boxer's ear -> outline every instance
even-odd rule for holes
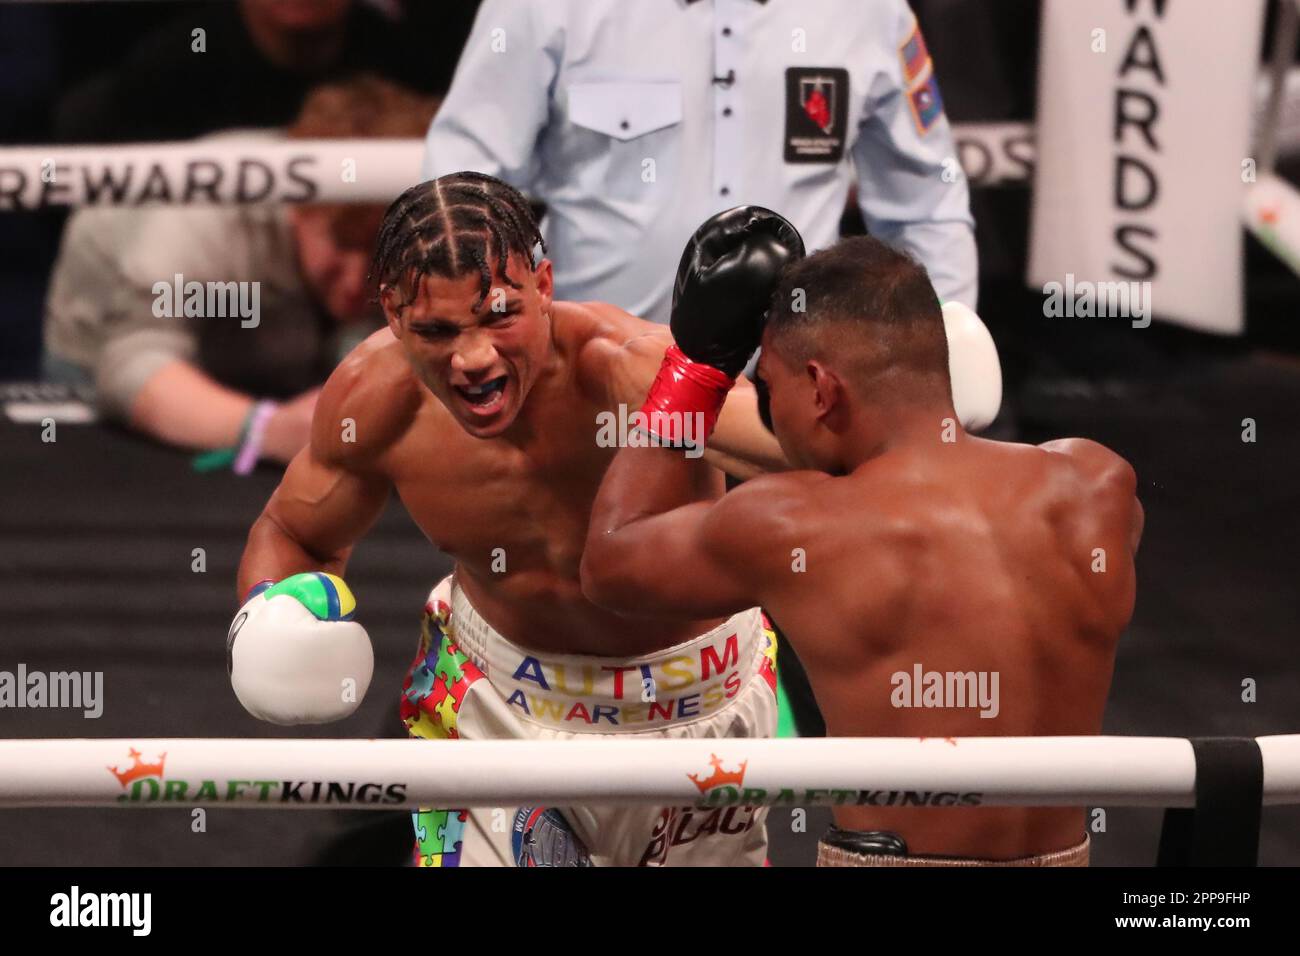
[[[549,312],[554,293],[553,265],[550,259],[544,257],[536,267],[534,271],[537,292],[541,300],[542,310],[544,314]]]
[[[386,319],[390,320],[394,313],[393,302],[394,304],[393,291],[391,286],[387,284],[381,284],[378,288],[377,298]]]
[[[384,284],[379,287],[378,299],[390,332],[397,338],[401,337],[402,331],[400,314],[398,310],[399,296],[399,291],[389,284]]]
[[[834,429],[836,424],[843,416],[845,409],[846,392],[844,384],[837,373],[813,358],[805,365],[805,373],[812,387],[813,398],[816,408],[816,417]]]

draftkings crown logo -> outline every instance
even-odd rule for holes
[[[156,777],[160,780],[163,776],[166,753],[161,753],[155,763],[143,763],[141,752],[134,748],[130,748],[128,754],[132,761],[130,766],[124,770],[111,766],[106,768],[116,777],[124,789],[130,786],[133,782],[148,777]]]
[[[714,772],[704,780],[694,773],[688,775],[702,794],[706,794],[711,790],[718,787],[730,785],[738,789],[742,786],[747,765],[747,761],[742,762],[737,771],[728,771],[724,769],[720,758],[715,754],[711,754],[710,766]]]

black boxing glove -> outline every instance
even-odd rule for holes
[[[803,241],[797,229],[779,214],[759,206],[741,206],[713,216],[697,229],[684,250],[675,282],[670,327],[679,350],[691,361],[710,365],[732,378],[739,374],[760,344],[764,320],[783,268],[805,255]]]
[[[697,230],[685,248],[676,279],[670,325],[676,343],[669,348],[641,411],[648,430],[662,443],[674,446],[701,444],[712,432],[729,389],[759,345],[770,300],[785,266],[805,255],[800,233],[782,216],[757,206],[737,207],[712,217]],[[686,423],[698,422],[691,440]]]

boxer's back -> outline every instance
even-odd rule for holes
[[[1131,468],[1108,450],[1089,442],[1064,442],[1041,448],[962,438],[960,444],[914,453],[889,453],[872,460],[847,477],[818,482],[812,513],[799,523],[807,532],[807,571],[792,573],[769,606],[804,660],[831,736],[956,736],[1098,734],[1118,637],[1133,608],[1134,480]],[[897,830],[917,853],[1010,858],[1066,848],[1083,838],[1080,809],[896,809],[887,805],[836,810],[842,828]]]

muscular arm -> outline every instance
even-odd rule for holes
[[[353,545],[367,532],[382,510],[388,495],[388,483],[352,473],[317,456],[312,445],[294,458],[275,493],[250,531],[238,575],[238,594],[241,599],[254,584],[265,579],[277,580],[302,571],[321,570],[342,576]]]
[[[610,409],[624,404],[631,413],[640,408],[663,360],[665,348],[673,342],[667,327],[643,321],[612,307],[603,306],[600,315],[606,334],[583,353],[585,373],[602,388]],[[763,426],[758,414],[757,395],[753,386],[742,377],[731,390],[704,455],[706,462],[733,476],[745,480],[764,473],[786,470],[789,466],[775,437]]]
[[[385,505],[392,485],[376,466],[376,460],[392,438],[394,420],[401,416],[400,396],[391,396],[388,406],[382,403],[382,377],[369,370],[370,382],[362,372],[368,357],[365,343],[337,369],[325,387],[314,414],[311,443],[294,458],[274,494],[251,529],[238,573],[239,598],[261,579],[275,580],[307,570],[322,570],[342,575],[353,545],[370,529]],[[344,418],[353,418],[356,441],[344,441]]]
[[[689,619],[727,615],[760,604],[766,556],[781,551],[772,541],[784,539],[784,530],[794,524],[791,516],[804,492],[807,472],[760,477],[714,502],[690,502],[696,472],[703,468],[702,459],[690,460],[680,451],[667,448],[621,448],[605,477],[595,502],[581,567],[582,590],[592,602],[617,612]]]
[[[1144,512],[1136,496],[1137,477],[1133,467],[1120,456],[1099,443],[1083,439],[1064,439],[1045,443],[1041,448],[1070,458],[1079,475],[1083,506],[1079,524],[1081,561],[1089,564],[1098,549],[1111,556],[1106,565],[1106,574],[1088,573],[1083,576],[1093,587],[1110,621],[1119,630],[1126,626],[1132,614],[1136,595],[1136,574],[1134,561],[1144,526]]]

